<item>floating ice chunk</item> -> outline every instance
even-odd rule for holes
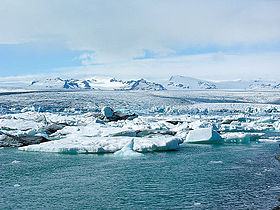
[[[188,131],[192,128],[190,128],[190,123],[188,122],[181,122],[183,123],[179,123],[173,128],[171,129],[176,132],[185,131],[183,132]]]
[[[220,131],[227,132],[245,132],[243,131],[250,132],[260,132],[268,130],[272,130],[271,129],[267,124],[263,124],[255,122],[246,123],[234,122],[236,123],[232,123],[229,125],[221,125]]]
[[[275,130],[280,131],[280,121],[277,121],[273,123],[273,126]]]
[[[5,139],[6,137],[6,135],[2,133],[1,132],[0,130],[0,141]]]
[[[5,130],[19,130],[26,131],[30,129],[38,129],[38,128],[43,126],[45,124],[41,123],[37,123],[33,121],[21,119],[0,119],[0,128],[1,128]]]
[[[0,146],[7,147],[18,147],[26,145],[37,144],[44,142],[49,141],[49,140],[41,136],[24,135],[22,136],[15,136],[8,134],[0,134],[1,138],[0,139]],[[4,139],[3,137],[4,135]]]
[[[134,156],[141,156],[142,154],[138,152],[135,152],[133,149],[134,143],[134,139],[133,139],[125,145],[122,149],[114,153],[114,155],[119,157]]]
[[[273,123],[277,120],[273,119],[273,117],[266,117],[264,118],[260,118],[262,119],[258,120],[258,122],[263,123]]]
[[[75,153],[73,154],[82,153],[112,153],[117,151],[123,148],[125,144],[129,142],[130,140],[131,139],[124,138],[120,138],[114,137],[116,138],[94,137],[89,137],[79,136],[81,137],[73,136],[69,136],[66,138],[62,139],[48,142],[48,144],[44,143],[37,145],[32,147],[32,145],[24,147],[20,147],[19,150],[28,151],[52,152],[61,153]]]
[[[247,144],[251,142],[251,141],[255,141],[260,138],[260,137],[264,135],[264,133],[249,133],[237,132],[235,133],[226,133],[221,135],[224,140],[225,143],[238,143]]]
[[[250,143],[250,135],[247,133],[226,133],[221,135],[224,140],[225,143],[241,143],[246,144]]]
[[[189,127],[195,130],[195,129],[204,128],[212,128],[214,130],[218,130],[218,129],[217,125],[212,123],[208,121],[205,121],[197,120],[189,124]]]
[[[196,143],[213,144],[219,144],[223,143],[223,140],[219,134],[211,128],[198,128],[198,129],[190,131],[187,136],[185,142],[184,140],[184,144],[187,143]]]
[[[124,131],[117,133],[113,134],[112,136],[116,137],[117,136],[123,136],[136,137],[137,135],[136,131],[132,131],[134,130],[130,131]]]
[[[174,150],[179,149],[179,145],[180,139],[172,137],[143,138],[121,137],[85,137],[69,136],[69,137],[59,140],[42,143],[38,145],[32,145],[18,148],[20,149],[18,150],[27,151],[56,152],[59,153],[75,153],[73,154],[82,153],[113,153],[121,149],[134,138],[133,150],[139,152],[150,152],[155,151]]]
[[[259,139],[258,142],[262,142],[271,143],[279,142],[280,140],[279,138],[270,138],[266,139]]]
[[[145,152],[162,151],[177,150],[179,149],[179,145],[182,141],[180,138],[164,136],[160,136],[162,137],[146,138],[134,138],[134,145],[133,149],[136,151],[141,152]]]
[[[222,164],[224,162],[222,161],[211,161],[208,163],[213,164]]]
[[[113,116],[114,112],[110,107],[103,107],[101,111],[104,117],[105,116],[107,118],[109,118]]]
[[[99,119],[96,119],[95,123],[96,121],[96,123],[105,124],[105,122]]]

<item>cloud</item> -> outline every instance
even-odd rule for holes
[[[173,75],[183,75],[208,80],[226,80],[224,79],[232,80],[237,79],[250,80],[260,78],[271,80],[275,80],[276,78],[280,78],[279,65],[280,67],[280,52],[268,53],[256,53],[244,55],[234,54],[225,54],[221,52],[216,53],[212,53],[195,55],[181,56],[153,59],[133,60],[125,62],[105,63],[107,64],[93,66],[89,65],[87,66],[64,68],[56,69],[56,73],[64,74],[67,77],[77,77],[86,78],[95,75],[109,75],[117,78],[128,79],[138,79],[142,77],[152,80],[160,82],[167,79]]]
[[[89,65],[94,64],[96,63],[95,58],[96,57],[95,53],[83,53],[83,54],[78,57],[78,58],[81,62],[83,65]]]
[[[0,83],[6,86],[17,84],[30,84],[31,81],[43,78],[57,77],[68,78],[78,78],[85,79],[93,77],[95,75],[105,75],[123,79],[135,79],[144,78],[155,81],[161,82],[173,75],[182,75],[189,76],[201,79],[218,81],[219,80],[235,80],[237,79],[250,80],[259,78],[271,80],[277,80],[280,76],[279,65],[280,67],[280,52],[266,53],[256,53],[244,55],[234,54],[227,54],[220,52],[216,53],[200,54],[196,55],[180,56],[152,59],[133,60],[122,62],[116,62],[97,65],[88,65],[76,67],[69,67],[54,69],[47,74],[19,76],[13,77],[0,77]]]
[[[95,55],[89,55],[81,61],[87,65],[94,62],[100,63],[124,62],[133,58],[143,56],[143,50],[148,49],[159,55],[164,55],[194,46],[199,47],[214,45],[225,47],[230,47],[238,44],[248,46],[262,44],[280,43],[280,29],[279,25],[280,19],[280,1],[266,0],[223,0],[205,0],[201,1],[193,0],[137,0],[133,1],[129,0],[85,0],[81,1],[75,0],[30,0],[20,1],[0,0],[0,44],[53,41],[63,42],[69,49],[78,50],[94,51]]]

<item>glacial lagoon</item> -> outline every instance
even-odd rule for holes
[[[280,108],[279,104],[280,92],[272,91],[176,91],[148,92],[97,91],[43,92],[12,94],[3,93],[0,97],[0,132],[12,135],[40,135],[57,142],[68,139],[67,144],[63,144],[60,150],[46,150],[51,146],[34,147],[31,151],[28,145],[24,151],[14,148],[0,148],[1,169],[0,178],[2,195],[0,198],[1,208],[8,209],[53,209],[74,208],[84,209],[93,208],[118,208],[127,209],[131,208],[168,209],[173,208],[202,209],[270,209],[280,204],[277,200],[280,196],[279,162],[275,159],[275,155],[280,154],[279,137]],[[224,142],[217,144],[208,144],[182,143],[190,132],[205,128],[210,128],[221,136]],[[139,116],[134,119],[100,123],[97,119],[103,106],[110,106],[116,111],[129,114],[135,113]],[[115,155],[129,140],[123,139],[133,139],[134,143],[132,150],[140,155]],[[67,126],[51,134],[46,134],[41,128],[50,123],[65,123]],[[96,149],[96,141],[91,139],[99,139],[98,147],[104,150],[89,150],[78,142],[94,142],[89,145],[91,149]],[[179,139],[177,148],[170,148],[167,139]],[[120,139],[117,143],[112,138]],[[73,151],[73,140],[76,144]]]

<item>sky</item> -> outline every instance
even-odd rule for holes
[[[110,75],[125,79],[142,77],[153,80],[162,80],[174,75],[184,75],[209,80],[254,79],[258,78],[269,79],[280,79],[280,0],[132,0],[59,0],[0,0],[0,78],[28,78],[33,75],[63,75],[67,77],[81,77],[93,75]]]

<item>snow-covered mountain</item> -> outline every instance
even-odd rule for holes
[[[216,89],[216,85],[212,82],[207,81],[193,78],[192,77],[178,76],[171,76],[169,80],[168,81],[164,83],[166,88],[171,90],[181,89]]]
[[[90,78],[82,79],[63,79],[62,77],[50,78],[42,78],[34,80],[29,82],[25,80],[24,82],[19,81],[12,83],[7,80],[0,81],[0,92],[11,91],[16,88],[19,88],[19,91],[28,90],[63,90],[67,89],[80,90],[88,89],[97,90],[121,90],[119,91],[138,90],[156,91],[165,90],[200,90],[217,89],[262,90],[280,90],[280,82],[274,81],[266,81],[261,79],[249,81],[242,80],[228,81],[213,82],[184,76],[173,76],[168,80],[160,84],[155,82],[143,79],[135,80],[123,80],[114,78],[109,76],[104,76],[96,75]]]
[[[262,79],[248,81],[242,80],[227,81],[213,82],[198,79],[190,77],[182,76],[172,76],[169,80],[163,83],[165,87],[169,90],[188,90],[195,89],[197,90],[202,89],[234,89],[255,90],[271,90],[280,89],[280,82],[275,81],[271,81],[261,80]]]
[[[94,80],[83,80],[71,79],[67,79],[65,80],[58,77],[59,78],[48,78],[44,80],[40,80],[32,81],[29,87],[37,89],[63,89],[61,88],[68,89],[78,89],[76,88],[85,89],[93,89],[92,86],[92,82],[93,84]]]
[[[158,91],[162,90],[166,90],[166,88],[162,85],[158,83],[148,81],[144,79],[139,79],[141,80],[136,80],[124,81],[118,80],[121,81],[124,85],[125,83],[125,86],[118,89],[119,90],[154,90]]]
[[[165,90],[165,88],[161,85],[157,83],[145,80],[146,79],[132,80],[125,81],[123,80],[118,80],[114,78],[106,77],[97,77],[89,79],[84,80],[72,79],[64,79],[57,77],[59,78],[48,78],[48,79],[32,81],[30,85],[29,84],[29,88],[34,89],[41,89],[39,90],[46,89],[86,89],[109,90],[152,90],[156,91],[161,90]]]
[[[280,89],[280,82],[274,81],[268,81],[259,79],[259,80],[246,81],[242,80],[230,81],[217,82],[215,83],[217,88],[220,89],[238,89],[257,90],[269,90]]]

